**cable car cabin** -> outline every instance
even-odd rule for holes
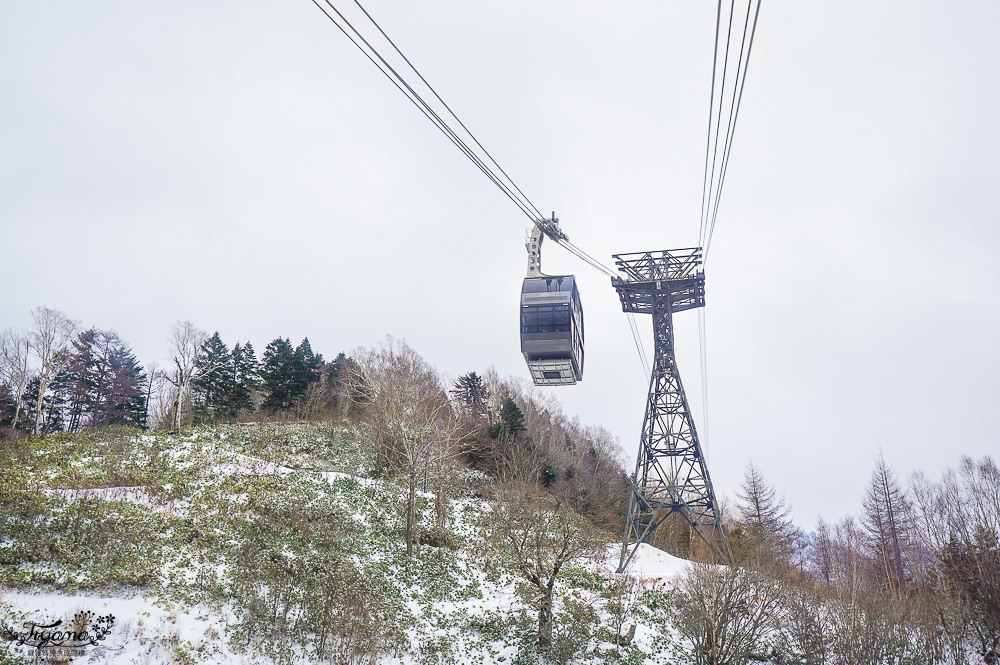
[[[521,327],[521,349],[530,371],[535,385],[547,386],[572,385],[582,379],[584,359],[584,337],[582,305],[574,276],[542,276],[525,278],[522,286],[520,319]]]

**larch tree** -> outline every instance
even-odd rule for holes
[[[736,505],[740,524],[758,551],[759,559],[770,560],[777,555],[786,561],[794,551],[798,531],[792,522],[790,509],[782,498],[778,497],[774,488],[766,482],[759,468],[751,461],[746,469],[743,482],[737,493],[738,501]]]
[[[36,307],[31,314],[35,326],[29,333],[30,347],[38,363],[38,390],[33,433],[38,436],[43,410],[43,404],[46,394],[54,380],[65,368],[70,360],[70,355],[67,351],[78,324],[60,311],[46,307]]]
[[[894,470],[887,463],[880,453],[870,480],[863,503],[862,523],[867,536],[866,542],[869,553],[877,565],[877,575],[889,589],[900,590],[907,583],[906,556],[911,539],[914,521],[912,507],[899,484]]]

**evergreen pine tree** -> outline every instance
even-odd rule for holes
[[[64,371],[51,386],[61,400],[65,427],[71,431],[76,431],[84,427],[96,427],[114,424],[122,424],[140,427],[144,425],[146,377],[132,350],[113,332],[92,328],[78,334],[72,343],[69,360]]]
[[[254,407],[253,395],[260,385],[260,368],[252,345],[249,341],[242,347],[238,341],[232,352],[232,376],[233,380],[224,407],[226,416],[233,418],[238,417],[241,412],[251,411]]]
[[[146,409],[146,387],[148,378],[133,352],[122,343],[112,350],[108,358],[110,370],[110,380],[107,391],[106,412],[106,424],[113,425],[117,424],[135,427],[145,427]]]
[[[94,355],[98,332],[94,327],[79,333],[71,344],[71,358],[66,371],[66,381],[61,384],[62,396],[67,402],[66,424],[68,431],[75,432],[87,424],[96,407],[99,396],[99,378],[97,374],[97,362]]]
[[[263,354],[262,383],[265,396],[261,407],[273,412],[286,410],[293,405],[296,397],[295,391],[297,386],[296,367],[296,354],[288,339],[277,338],[267,345]]]
[[[292,391],[294,395],[293,401],[305,395],[309,385],[320,378],[324,363],[322,355],[313,353],[309,339],[305,337],[295,351],[294,386]]]
[[[459,377],[450,393],[460,402],[463,408],[471,414],[485,418],[486,414],[487,389],[482,378],[473,371]]]
[[[522,432],[526,431],[525,421],[524,416],[522,411],[513,398],[507,397],[504,401],[501,409],[499,421],[487,428],[488,435],[492,438],[502,438],[508,441],[512,441]]]
[[[12,391],[7,383],[0,383],[0,438],[3,438],[13,427],[13,423],[16,407],[16,403]]]
[[[232,391],[233,378],[231,354],[217,331],[213,335],[203,342],[197,355],[195,374],[191,382],[193,389],[193,403],[195,422],[214,419],[224,415],[227,399]]]

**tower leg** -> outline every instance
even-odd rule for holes
[[[655,344],[655,357],[646,408],[638,458],[632,486],[628,515],[618,571],[622,572],[628,565],[638,545],[646,541],[657,527],[671,514],[678,513],[689,523],[694,532],[720,554],[728,552],[717,502],[677,367],[674,351],[670,292],[652,295]],[[726,549],[720,552],[720,541]]]

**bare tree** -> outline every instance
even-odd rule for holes
[[[12,428],[16,430],[22,405],[22,398],[29,382],[31,374],[30,369],[30,340],[27,332],[20,330],[9,329],[0,334],[0,382],[5,383],[10,387],[15,404],[15,412],[12,424]]]
[[[751,461],[746,469],[743,483],[737,494],[739,500],[736,506],[739,516],[739,520],[756,549],[760,549],[773,556],[759,556],[764,562],[779,559],[787,562],[794,550],[798,532],[790,517],[791,510],[786,504],[783,497],[778,499],[774,488],[767,483],[758,467]]]
[[[48,388],[56,377],[68,364],[70,357],[67,351],[77,327],[77,322],[71,320],[61,312],[47,307],[36,307],[31,314],[35,326],[29,334],[31,350],[34,354],[39,366],[38,371],[39,385],[33,433],[38,436],[42,413],[43,401]]]
[[[980,462],[964,456],[960,461],[958,472],[948,469],[939,483],[931,483],[916,477],[913,488],[924,541],[936,543],[943,575],[937,579],[938,599],[951,597],[953,602],[941,616],[941,628],[948,635],[952,651],[960,651],[962,640],[967,638],[987,662],[1000,662],[1000,470],[991,457],[984,457]]]
[[[146,428],[166,428],[172,421],[172,408],[173,396],[168,389],[170,382],[166,371],[155,362],[148,365],[147,372],[148,378],[146,400]]]
[[[691,645],[695,661],[699,665],[742,665],[750,659],[765,660],[764,648],[765,638],[775,631],[777,615],[783,606],[783,587],[779,582],[751,569],[707,564],[692,563],[692,566],[680,580],[675,598],[675,625],[685,640]]]
[[[616,651],[620,652],[620,647],[628,645],[634,637],[636,626],[635,619],[636,611],[645,592],[645,588],[639,579],[627,573],[614,575],[601,594],[607,599],[604,605],[605,612],[609,615]],[[632,626],[626,631],[625,626],[629,621],[633,621]]]
[[[447,525],[448,489],[457,469],[459,459],[463,454],[463,443],[465,436],[464,424],[459,414],[449,410],[446,416],[440,419],[435,427],[433,448],[431,452],[431,472],[434,478],[436,528],[441,532]]]
[[[372,350],[361,350],[355,353],[362,370],[354,379],[355,387],[350,392],[362,397],[365,419],[371,428],[375,450],[376,472],[401,476],[406,484],[405,521],[406,553],[412,556],[418,546],[416,498],[418,480],[429,472],[431,460],[438,458],[435,449],[442,445],[451,446],[454,441],[450,405],[437,373],[418,353],[404,342],[389,338],[382,347]]]
[[[172,370],[166,374],[166,379],[175,387],[172,431],[179,432],[181,425],[183,408],[190,393],[191,382],[196,373],[198,353],[202,344],[208,337],[208,333],[195,327],[190,321],[179,321],[172,326],[169,338],[172,350]]]
[[[880,453],[864,499],[862,522],[867,534],[868,549],[877,563],[879,576],[884,584],[895,590],[900,590],[907,581],[906,558],[911,540],[913,521],[912,508],[897,480],[894,470],[886,462]]]
[[[526,487],[524,491],[508,485],[498,489],[490,512],[484,515],[483,526],[488,535],[483,544],[488,556],[497,556],[519,572],[537,591],[538,633],[538,646],[540,651],[547,652],[552,644],[553,607],[555,582],[565,566],[574,561],[591,559],[601,554],[607,541],[586,519],[576,513],[566,504]]]

